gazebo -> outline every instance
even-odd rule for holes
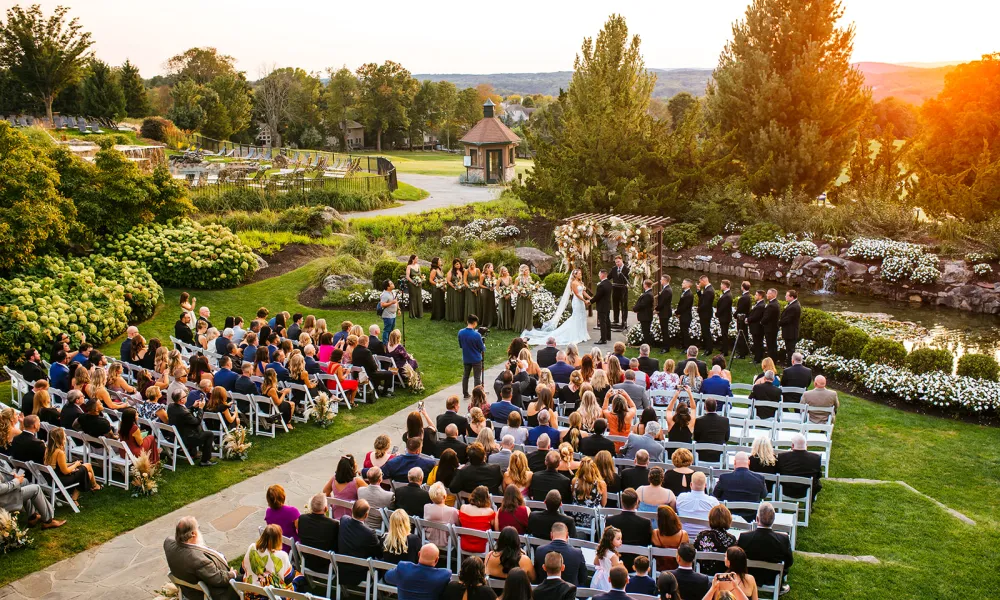
[[[488,98],[482,107],[484,116],[460,141],[465,147],[464,165],[467,169],[466,181],[470,183],[500,183],[513,180],[515,173],[515,148],[520,142],[520,138],[498,118],[494,114],[495,104]]]
[[[564,219],[555,231],[556,243],[565,267],[571,270],[573,263],[583,263],[588,269],[588,279],[592,280],[594,269],[592,250],[603,243],[610,251],[623,254],[632,267],[633,277],[652,277],[654,273],[649,259],[651,252],[655,252],[656,268],[654,281],[658,280],[662,272],[662,246],[663,228],[674,221],[672,217],[623,214],[581,213]]]

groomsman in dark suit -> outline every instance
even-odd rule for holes
[[[763,290],[757,290],[755,293],[755,303],[749,313],[747,321],[748,325],[748,329],[752,337],[753,352],[754,362],[758,364],[762,361],[764,354],[764,330],[762,321],[764,316],[765,308],[765,294]]]
[[[679,319],[679,333],[678,338],[682,349],[687,348],[690,344],[690,327],[692,319],[692,311],[694,303],[694,295],[691,289],[693,282],[689,279],[682,280],[682,290],[677,307],[676,313]]]
[[[749,352],[749,333],[747,321],[753,304],[754,303],[750,293],[751,282],[745,281],[741,285],[741,294],[737,302],[736,315],[737,320],[738,336],[736,348],[734,355],[737,358],[744,358]]]
[[[670,286],[671,279],[669,275],[663,274],[660,279],[661,289],[657,295],[656,311],[659,317],[661,331],[662,343],[661,353],[668,353],[670,349],[669,323],[672,313],[672,290]]]
[[[714,311],[713,307],[715,299],[714,289],[706,275],[700,276],[698,287],[698,312],[701,329],[702,343],[702,350],[705,356],[711,356],[713,349],[713,344],[714,340],[711,330],[711,322]]]
[[[730,288],[731,284],[729,280],[724,279],[720,283],[722,293],[716,305],[716,315],[719,321],[721,330],[721,335],[720,342],[722,354],[725,355],[732,350],[729,334],[729,330],[733,315],[732,307],[733,303]]]
[[[793,289],[786,292],[786,304],[785,308],[781,313],[778,323],[781,329],[782,337],[785,343],[785,361],[787,366],[791,366],[792,355],[794,354],[799,336],[799,326],[801,315],[801,307],[797,300],[797,291]]]
[[[651,324],[653,319],[654,307],[654,300],[652,290],[652,281],[646,278],[643,282],[643,292],[638,299],[632,310],[636,313],[637,319],[641,327],[643,338],[643,344],[652,344],[653,340],[651,329]]]
[[[781,309],[777,299],[777,290],[771,287],[767,292],[767,304],[765,305],[763,317],[761,321],[763,328],[766,347],[766,354],[773,360],[777,362],[779,359],[777,348],[777,338]]]
[[[600,281],[596,288],[594,296],[591,299],[591,303],[597,306],[597,318],[601,333],[598,345],[609,342],[611,338],[611,320],[610,322],[612,304],[613,288],[612,282],[608,278],[608,271],[602,268],[599,272]]]
[[[627,328],[628,302],[628,292],[630,269],[628,265],[624,264],[622,257],[619,255],[614,258],[615,265],[610,274],[610,278],[613,285],[613,299],[614,321],[613,326],[623,329]]]

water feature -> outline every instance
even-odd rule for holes
[[[836,283],[836,273],[837,269],[834,265],[830,265],[826,273],[823,278],[822,288],[812,293],[819,295],[829,295],[835,293]]]
[[[1000,316],[971,313],[945,307],[932,307],[863,296],[833,293],[832,288],[827,292],[827,280],[832,278],[829,271],[824,279],[824,290],[812,291],[800,291],[799,301],[803,306],[831,312],[854,312],[869,315],[886,315],[897,321],[911,322],[919,326],[912,335],[899,338],[909,350],[920,347],[947,348],[957,357],[970,352],[990,354],[1000,360]],[[682,279],[689,278],[695,280],[704,273],[668,267],[665,272],[671,276],[675,303],[678,296]],[[776,282],[751,280],[752,289],[777,288],[782,298],[787,286]],[[734,295],[739,293],[740,281],[728,276],[710,275],[714,288],[719,289],[719,280],[726,278],[733,282]]]

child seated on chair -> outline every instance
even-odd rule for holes
[[[625,589],[626,593],[640,594],[653,596],[657,596],[657,588],[656,583],[649,575],[650,564],[649,559],[645,556],[637,556],[633,562],[634,573],[630,574],[628,583]]]

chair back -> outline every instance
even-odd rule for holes
[[[185,594],[185,590],[195,590],[204,595],[204,598],[211,598],[211,592],[206,583],[198,580],[197,584],[192,584],[175,576],[170,572],[168,572],[168,579],[177,587],[178,595],[178,600],[183,600],[186,598],[193,598],[194,596],[189,591],[187,597]]]
[[[245,600],[248,593],[253,597],[257,597],[270,598],[267,590],[263,587],[238,581],[234,579],[230,579],[230,584],[234,589],[241,600]],[[211,597],[211,595],[206,593],[206,599]]]

